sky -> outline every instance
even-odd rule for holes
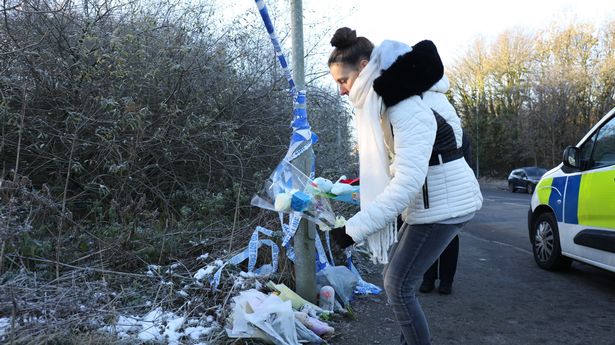
[[[326,51],[330,50],[329,40],[336,28],[346,26],[356,29],[359,35],[367,37],[377,45],[384,39],[393,39],[403,41],[411,45],[423,39],[430,39],[435,43],[445,64],[450,63],[457,57],[461,56],[476,38],[481,36],[489,40],[508,29],[519,28],[529,31],[544,29],[556,22],[567,23],[574,21],[593,24],[597,27],[606,25],[608,20],[615,20],[615,0],[520,0],[508,1],[486,0],[441,0],[437,1],[379,0],[374,1],[364,0],[303,0],[304,18],[304,35],[307,41],[313,35],[322,35],[322,29],[330,31],[320,41],[319,45]],[[239,15],[246,10],[257,11],[253,0],[222,0],[233,7],[232,15]],[[265,0],[267,4],[278,3],[280,8],[287,8],[291,0]],[[309,24],[316,24],[315,29]]]
[[[615,0],[523,0],[505,1],[489,0],[427,1],[380,0],[374,1],[350,1],[304,0],[304,9],[320,5],[326,8],[332,3],[349,8],[353,5],[356,10],[344,19],[341,15],[337,20],[340,26],[347,26],[357,30],[358,34],[368,38],[377,44],[384,39],[394,39],[413,44],[424,39],[431,39],[436,45],[445,63],[451,61],[462,54],[478,36],[482,36],[489,40],[494,38],[500,33],[508,29],[519,28],[530,31],[546,28],[556,22],[567,23],[573,21],[592,23],[597,27],[606,25],[608,20],[615,20]],[[339,13],[344,13],[343,8]]]

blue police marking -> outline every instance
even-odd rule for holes
[[[567,175],[562,177],[554,177],[552,183],[551,187],[556,190],[552,190],[549,199],[549,205],[554,211],[558,222],[563,222],[563,202],[564,192],[566,185]]]
[[[564,222],[570,224],[578,224],[578,205],[579,193],[582,175],[576,175],[572,176],[568,176],[565,193],[564,206]]]

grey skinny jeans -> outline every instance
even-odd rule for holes
[[[404,222],[398,233],[398,242],[393,245],[389,251],[389,262],[383,269],[384,288],[398,324],[402,330],[401,345],[426,345],[431,344],[431,337],[424,313],[415,295],[416,290],[422,279],[423,275],[444,250],[452,239],[460,232],[463,224],[429,224],[409,225]]]

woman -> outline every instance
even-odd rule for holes
[[[341,95],[347,95],[355,108],[356,114],[360,162],[361,197],[361,210],[347,221],[345,228],[334,229],[332,235],[341,246],[366,241],[374,258],[387,266],[383,269],[384,287],[402,333],[401,344],[430,344],[431,338],[425,316],[415,296],[417,286],[426,271],[483,203],[480,189],[472,171],[463,158],[461,121],[445,96],[449,83],[443,72],[443,66],[435,46],[429,41],[423,41],[411,47],[400,42],[385,41],[377,47],[364,37],[357,37],[355,31],[348,28],[339,28],[330,42],[334,47],[328,62],[331,74],[338,85]],[[400,213],[404,222],[397,232],[396,220]]]

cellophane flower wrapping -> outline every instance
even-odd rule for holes
[[[275,169],[268,179],[264,183],[263,187],[256,194],[252,199],[251,204],[254,206],[279,212],[288,213],[301,212],[302,216],[320,226],[330,227],[334,227],[336,218],[325,192],[318,187],[318,185],[291,163],[284,159]]]

